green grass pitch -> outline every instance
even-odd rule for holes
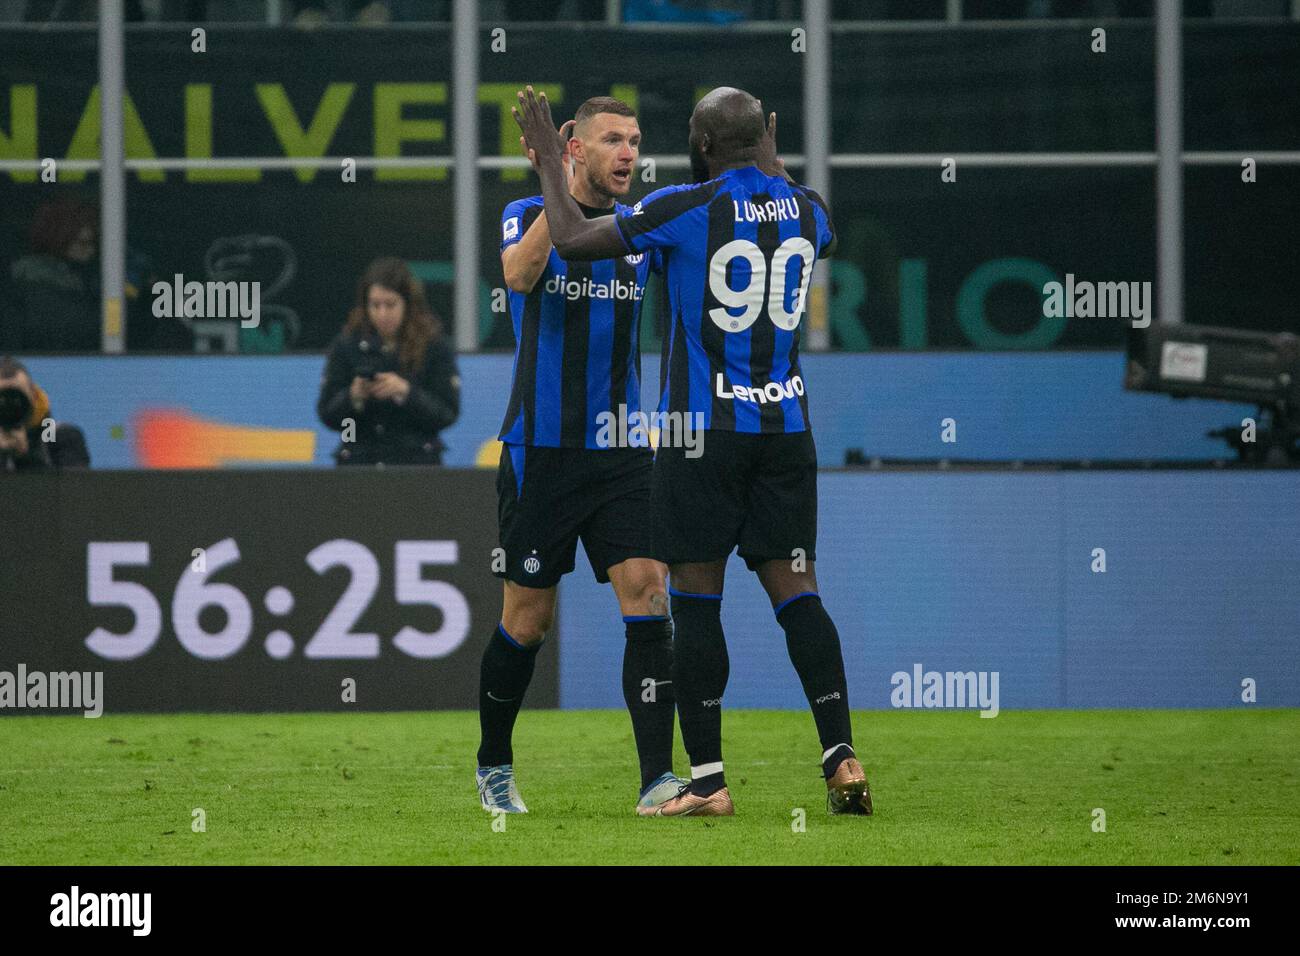
[[[738,816],[728,819],[637,819],[633,814],[637,776],[628,717],[617,711],[524,711],[516,735],[516,770],[529,815],[507,817],[501,833],[478,805],[472,777],[478,722],[474,712],[259,715],[22,716],[0,719],[0,864],[244,864],[599,863],[628,864],[1300,864],[1300,710],[1226,711],[1008,711],[988,720],[971,711],[858,712],[854,719],[858,748],[872,784],[877,814],[868,818],[828,818],[811,718],[803,712],[728,711],[724,718],[727,772]],[[194,809],[205,811],[206,832],[192,831]],[[1105,832],[1094,832],[1094,808],[1105,811]]]

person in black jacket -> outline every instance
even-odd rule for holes
[[[0,473],[60,471],[90,467],[90,459],[83,432],[75,425],[61,421],[57,422],[50,417],[50,401],[46,393],[33,380],[23,364],[9,356],[0,358]]]
[[[10,268],[10,299],[0,319],[0,339],[4,348],[27,352],[96,351],[101,350],[101,301],[97,260],[98,212],[93,205],[72,196],[65,196],[42,203],[35,211],[29,233],[30,252],[14,261]]]
[[[438,433],[455,422],[459,415],[460,385],[454,350],[443,334],[441,323],[428,306],[422,285],[401,259],[383,258],[371,262],[358,284],[356,302],[330,352],[316,409],[323,424],[342,433],[342,441],[334,456],[338,464],[439,464],[444,446]]]

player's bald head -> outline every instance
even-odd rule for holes
[[[765,133],[765,125],[762,106],[759,100],[745,91],[730,87],[719,87],[711,91],[700,100],[693,111],[690,122],[691,142],[700,146],[702,152],[712,161],[731,162],[752,159]]]

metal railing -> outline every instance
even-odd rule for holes
[[[830,169],[937,168],[950,159],[960,167],[995,168],[1023,168],[1154,167],[1159,155],[1153,151],[1048,152],[1003,152],[939,153],[830,153],[827,162]],[[124,159],[123,168],[130,172],[178,172],[205,170],[241,170],[286,171],[300,169],[340,169],[344,163],[353,163],[358,170],[403,169],[456,169],[457,163],[455,156],[399,157],[333,157],[148,158]],[[1239,151],[1185,151],[1180,155],[1183,166],[1239,165],[1245,158],[1272,165],[1300,165],[1300,151],[1243,150]],[[526,158],[511,156],[476,156],[473,164],[478,171],[530,168]],[[652,160],[660,170],[689,170],[690,158],[685,154],[643,155],[642,161]],[[44,160],[0,160],[0,173],[39,172]],[[102,164],[100,160],[54,160],[60,170],[98,173]],[[786,167],[803,168],[806,160],[802,154],[783,154]]]
[[[479,5],[471,0],[455,0],[453,7],[452,117],[457,129],[454,154],[416,157],[346,157],[124,158],[122,127],[124,72],[122,0],[102,0],[99,28],[102,152],[100,160],[55,160],[60,169],[101,174],[103,344],[106,353],[124,350],[125,172],[250,169],[286,170],[339,168],[348,160],[359,169],[452,169],[471,166],[478,170],[522,169],[529,165],[523,156],[477,156],[477,116]],[[829,193],[831,169],[937,168],[952,159],[960,166],[992,168],[1152,167],[1156,168],[1157,254],[1161,321],[1178,322],[1182,313],[1182,171],[1184,166],[1235,165],[1249,157],[1260,163],[1297,165],[1300,150],[1183,151],[1181,133],[1181,12],[1178,0],[1156,0],[1155,150],[1102,152],[830,153],[828,149],[784,157],[789,166],[802,169],[801,178],[824,195]],[[457,347],[466,351],[478,348],[477,294],[480,217],[477,176],[454,177],[455,326]],[[828,35],[831,25],[828,0],[805,0],[805,24],[811,40],[804,61],[803,142],[831,144]],[[807,332],[810,349],[830,347],[824,309],[827,296],[813,294]],[[933,22],[932,27],[976,27],[972,21],[962,21],[960,0],[950,0],[947,20]],[[689,170],[690,158],[682,153],[652,156],[659,169]],[[40,171],[42,160],[0,160],[0,173]],[[893,29],[895,24],[853,24],[850,29]],[[1017,25],[1060,25],[1061,21],[1017,21]],[[1292,0],[1292,13],[1300,18],[1300,0]],[[756,29],[782,28],[774,24],[758,24]],[[824,284],[826,269],[815,273]],[[981,29],[995,22],[978,21]]]

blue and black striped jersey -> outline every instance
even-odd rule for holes
[[[544,271],[530,293],[508,292],[516,345],[511,396],[499,437],[505,443],[554,447],[597,448],[602,412],[619,418],[619,404],[625,405],[627,421],[640,412],[639,320],[648,271],[659,261],[658,253],[631,253],[617,259],[565,262],[552,247]],[[544,209],[541,195],[511,202],[503,212],[501,250],[519,241]],[[581,207],[588,218],[632,210],[617,203],[614,210]]]
[[[798,332],[815,259],[825,255],[835,236],[826,205],[814,191],[751,166],[728,170],[709,183],[660,188],[630,210],[619,210],[616,221],[631,252],[661,251],[671,314],[671,326],[661,378],[660,413],[702,413],[705,428],[751,433],[798,432],[809,428],[806,396],[798,359]]]

